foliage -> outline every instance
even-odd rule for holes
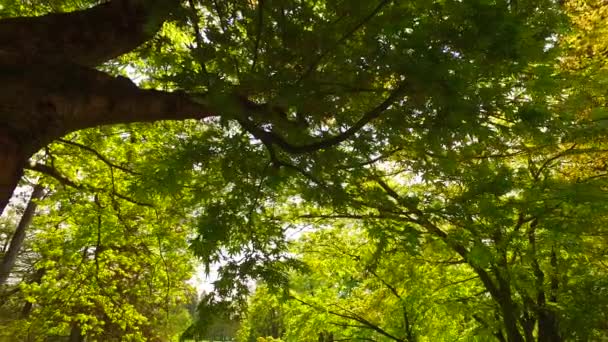
[[[251,296],[248,305],[246,314],[243,319],[237,335],[237,341],[247,342],[276,341],[281,341],[281,338],[285,332],[286,326],[285,319],[291,319],[280,297],[274,292],[270,291],[267,286],[260,284],[256,289],[255,294]]]
[[[233,340],[239,325],[239,319],[238,310],[231,301],[219,298],[215,293],[203,293],[198,301],[195,312],[193,313],[194,321],[180,337],[180,341],[191,339],[198,340]]]
[[[26,340],[42,340],[48,335],[67,336],[75,326],[90,339],[108,341],[117,340],[169,340],[179,336],[189,323],[190,318],[184,306],[187,297],[193,289],[185,282],[192,277],[192,257],[188,249],[187,241],[190,231],[180,218],[178,207],[168,205],[168,198],[160,194],[148,193],[144,199],[137,186],[146,176],[141,173],[138,163],[118,164],[102,155],[120,156],[118,147],[130,140],[131,145],[122,149],[125,158],[144,152],[154,157],[154,144],[136,143],[135,138],[129,139],[128,131],[107,128],[100,135],[83,133],[59,141],[37,157],[40,166],[46,160],[61,177],[45,179],[49,192],[41,210],[45,215],[37,217],[29,233],[33,240],[26,256],[31,264],[27,265],[32,273],[23,275],[21,284],[16,289],[21,295],[22,316],[14,316],[7,328],[9,336]],[[87,159],[90,154],[96,158]]]

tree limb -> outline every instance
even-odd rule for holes
[[[244,128],[254,136],[267,144],[277,146],[286,152],[293,154],[299,154],[310,153],[318,150],[330,148],[343,142],[351,138],[361,129],[373,120],[377,118],[386,110],[404,95],[405,91],[408,86],[407,82],[404,82],[393,90],[389,96],[378,105],[366,113],[354,124],[342,133],[333,136],[320,138],[320,140],[312,143],[298,145],[290,143],[274,131],[268,131],[258,126],[251,120],[243,118],[238,121]]]
[[[107,165],[112,168],[116,168],[130,174],[135,175],[140,175],[140,173],[134,171],[119,165],[113,163],[97,151],[90,147],[79,143],[67,140],[61,139],[56,140],[67,145],[71,145],[79,148],[89,152],[95,155],[99,159]]]
[[[0,44],[2,48],[0,60],[19,58],[31,61],[40,60],[70,61],[85,66],[95,66],[133,50],[151,38],[167,18],[171,9],[180,6],[177,0],[113,0],[87,9],[66,13],[53,13],[37,17],[25,17],[9,18],[0,20]]]
[[[337,312],[337,311],[321,308],[318,307],[301,299],[294,296],[290,297],[298,302],[299,302],[316,310],[324,311],[336,316],[343,318],[350,319],[362,324],[364,328],[372,330],[377,332],[382,335],[391,339],[398,342],[405,342],[404,340],[391,334],[383,329],[377,325],[358,315],[354,314],[350,315]],[[342,310],[349,311],[342,308],[337,307]]]
[[[115,196],[128,202],[141,206],[149,207],[153,208],[155,206],[152,204],[138,201],[120,193],[115,190],[108,191],[103,189],[86,185],[78,184],[63,175],[56,169],[44,164],[36,163],[36,164],[27,166],[26,169],[42,173],[55,179],[63,185],[71,187],[77,189],[81,190],[85,190],[95,192],[103,192],[107,193],[112,196]]]

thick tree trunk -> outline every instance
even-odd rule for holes
[[[40,185],[35,185],[32,194],[13,236],[8,250],[0,264],[0,286],[5,284],[9,276],[16,261],[19,251],[20,251],[26,236],[26,232],[35,214],[36,206],[36,200],[42,196],[43,192],[43,187]]]
[[[558,342],[563,341],[559,333],[557,323],[557,319],[554,312],[544,309],[544,311],[540,313],[539,318],[538,325],[539,329],[538,338],[538,342]]]
[[[508,342],[524,342],[524,338],[519,331],[517,324],[516,314],[515,310],[515,306],[510,298],[506,298],[500,303],[501,311],[503,317],[503,321],[505,328]]]
[[[38,17],[20,17],[0,20],[0,59],[5,61],[34,62],[43,60],[49,62],[63,62],[70,61],[85,66],[93,67],[131,51],[152,37],[160,27],[169,14],[171,9],[179,6],[179,0],[113,0],[85,10],[66,13],[53,13]]]
[[[538,338],[538,342],[558,342],[563,340],[559,330],[559,322],[556,313],[545,305],[544,307],[541,307],[541,311],[539,315],[538,325],[539,329]],[[551,259],[552,272],[550,275],[550,292],[548,301],[554,304],[557,304],[557,292],[559,287],[559,283],[557,265],[557,254],[554,248],[552,248]]]
[[[185,94],[140,89],[128,79],[123,77],[113,77],[97,70],[77,65],[70,62],[57,64],[21,64],[8,66],[14,73],[0,73],[0,82],[3,90],[0,94],[0,122],[12,137],[18,137],[17,142],[25,154],[29,155],[53,140],[73,131],[103,125],[164,120],[200,119],[211,115],[211,110],[201,97],[197,103]]]
[[[21,177],[23,170],[25,160],[17,141],[11,136],[5,132],[0,127],[0,215],[3,211],[6,206],[7,206],[15,188]]]

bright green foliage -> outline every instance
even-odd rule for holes
[[[217,261],[218,250],[242,261],[237,265],[230,261],[223,269],[229,284],[234,284],[244,274],[278,281],[284,274],[282,231],[290,223],[279,220],[287,214],[279,205],[295,198],[326,205],[342,205],[350,196],[342,186],[344,179],[366,177],[370,170],[357,166],[372,158],[389,154],[397,149],[404,150],[399,157],[418,160],[428,153],[438,153],[470,139],[487,141],[490,149],[504,149],[507,138],[496,135],[503,129],[514,135],[527,134],[554,142],[556,138],[542,134],[535,126],[548,124],[547,98],[543,94],[556,88],[550,81],[550,69],[541,63],[554,57],[554,51],[544,51],[545,41],[562,21],[552,2],[536,1],[512,7],[505,2],[383,2],[354,5],[349,2],[235,2],[211,3],[202,2],[196,8],[203,18],[200,36],[193,51],[176,48],[165,53],[180,61],[167,68],[166,58],[143,51],[146,64],[135,68],[143,73],[154,72],[155,79],[162,79],[169,87],[195,91],[209,91],[208,95],[224,111],[234,110],[226,99],[229,93],[240,94],[258,103],[265,114],[259,118],[252,107],[251,123],[242,123],[242,128],[227,122],[205,122],[204,134],[188,134],[175,146],[186,155],[183,166],[172,164],[172,170],[199,166],[192,181],[207,192],[197,194],[200,234],[193,244],[194,250],[206,260]],[[290,146],[305,146],[346,131],[350,127],[357,132],[338,147],[321,149],[313,153],[290,152]],[[260,127],[280,130],[282,138],[255,140],[241,130],[257,133]],[[167,30],[165,37],[174,44],[181,39]],[[435,170],[419,163],[418,170],[431,173]],[[528,82],[538,86],[528,93],[524,90]],[[441,167],[456,167],[447,157]],[[513,89],[523,89],[518,97],[511,93]],[[362,124],[377,117],[369,126]],[[168,45],[158,47],[162,53]]]
[[[288,325],[285,339],[289,341],[316,340],[317,336],[331,334],[334,339],[367,339],[393,341],[427,341],[448,340],[470,336],[492,336],[476,328],[469,310],[480,300],[474,296],[481,290],[474,274],[456,259],[449,259],[439,245],[428,246],[416,251],[401,242],[380,241],[364,233],[355,221],[346,226],[310,234],[297,249],[310,269],[309,273],[293,277]]]
[[[49,193],[41,208],[45,215],[37,217],[30,232],[32,238],[30,254],[32,276],[24,275],[18,291],[28,304],[22,302],[23,316],[15,315],[8,328],[8,336],[33,341],[42,340],[47,336],[68,336],[75,326],[90,340],[107,341],[166,341],[176,339],[189,324],[190,318],[184,306],[193,288],[185,282],[192,277],[192,257],[188,249],[187,238],[192,232],[181,218],[185,216],[166,194],[141,191],[140,184],[154,180],[154,174],[144,174],[143,159],[134,157],[141,152],[153,158],[159,147],[141,137],[147,133],[143,128],[137,131],[138,137],[128,128],[106,128],[96,132],[84,132],[68,137],[48,147],[45,154],[37,156],[41,163],[51,164],[61,177],[48,180]],[[121,159],[132,162],[117,163]]]

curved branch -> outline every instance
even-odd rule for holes
[[[139,173],[119,165],[113,163],[97,151],[94,149],[88,146],[75,142],[62,139],[57,139],[57,141],[67,145],[71,145],[79,148],[89,152],[93,154],[105,164],[112,168],[116,168],[130,174],[135,175],[142,175]]]
[[[277,146],[286,152],[293,154],[299,154],[310,153],[318,150],[330,148],[343,142],[351,138],[361,129],[373,120],[377,118],[395,102],[403,96],[408,85],[406,81],[392,91],[392,92],[384,101],[366,113],[352,126],[340,134],[325,138],[316,142],[300,145],[295,145],[288,142],[282,137],[276,133],[271,131],[267,131],[254,124],[251,120],[244,119],[238,121],[246,130],[266,144]]]
[[[149,207],[153,208],[155,205],[145,202],[141,202],[122,194],[114,190],[110,191],[105,190],[101,188],[94,187],[86,185],[78,184],[63,175],[56,169],[44,164],[37,163],[35,164],[26,166],[25,170],[26,169],[42,173],[53,178],[63,185],[71,187],[76,189],[97,192],[104,192],[117,197],[133,204],[141,206]]]
[[[53,13],[37,17],[25,17],[9,18],[0,20],[0,46],[3,46],[1,60],[19,58],[29,60],[42,60],[69,61],[86,66],[95,66],[133,50],[151,38],[167,18],[171,8],[179,5],[178,0],[147,1],[137,0],[113,0],[84,10],[62,13]]]

